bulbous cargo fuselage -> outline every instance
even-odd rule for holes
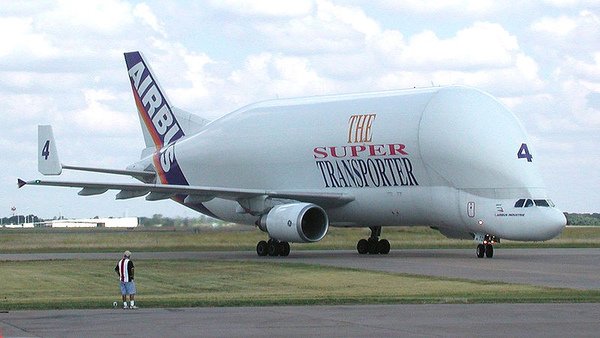
[[[174,161],[192,185],[288,191],[308,191],[341,192],[354,196],[354,201],[339,207],[326,209],[331,226],[371,226],[428,225],[462,233],[484,233],[515,240],[546,240],[562,232],[565,222],[564,215],[549,202],[541,179],[535,165],[535,152],[518,120],[509,110],[488,94],[471,88],[449,87],[267,101],[247,106],[207,125],[200,133],[177,142],[172,148]],[[257,216],[240,212],[237,202],[215,199],[201,205],[219,218],[240,223],[255,224]],[[533,206],[514,207],[520,199],[537,201]]]

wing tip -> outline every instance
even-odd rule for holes
[[[22,188],[23,186],[27,184],[27,182],[19,178],[18,178],[17,182],[18,186],[18,188]]]

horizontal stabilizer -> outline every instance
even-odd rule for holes
[[[138,179],[144,182],[151,182],[155,180],[156,176],[155,172],[148,171],[130,170],[112,169],[106,168],[88,167],[72,166],[66,165],[62,165],[62,169],[68,170],[85,171],[90,172],[110,174],[121,175],[125,175],[133,177]]]

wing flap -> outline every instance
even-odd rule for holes
[[[143,196],[149,193],[149,190],[145,189],[142,189],[138,190],[121,190],[118,194],[117,192],[116,199],[118,200],[122,200],[134,198]]]
[[[108,191],[108,189],[104,188],[97,188],[87,187],[83,187],[78,193],[78,195],[83,196],[88,196],[99,195],[104,193]]]
[[[168,199],[172,198],[175,194],[171,193],[164,193],[151,191],[145,198],[148,201],[155,201]]]

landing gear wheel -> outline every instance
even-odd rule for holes
[[[493,256],[493,245],[489,244],[486,244],[485,247],[485,256],[488,258],[492,258]]]
[[[379,241],[377,245],[377,250],[379,254],[388,254],[390,250],[391,247],[389,241],[385,239],[383,239]]]
[[[478,258],[483,258],[486,250],[485,251],[485,246],[482,244],[478,244],[477,246],[476,253]]]
[[[278,256],[280,253],[280,243],[276,241],[270,240],[269,239],[268,248],[268,255],[271,256]]]
[[[268,252],[268,245],[266,241],[259,241],[256,247],[256,251],[259,257],[260,256],[266,256]]]
[[[367,240],[366,239],[362,239],[358,241],[357,246],[357,250],[359,254],[365,254],[367,253],[369,248],[369,244]]]
[[[384,239],[380,240],[379,237],[381,234],[381,226],[372,226],[374,227],[369,227],[371,231],[371,236],[367,239],[362,239],[358,241],[357,246],[357,250],[359,254],[367,254],[365,253],[374,254],[388,254],[390,250],[390,244],[388,240]]]
[[[290,246],[288,242],[281,242],[280,245],[281,245],[280,250],[280,256],[284,256],[285,257],[289,255],[291,248],[290,250]]]
[[[373,238],[369,238],[368,241],[368,253],[371,254],[378,254],[378,240]]]

